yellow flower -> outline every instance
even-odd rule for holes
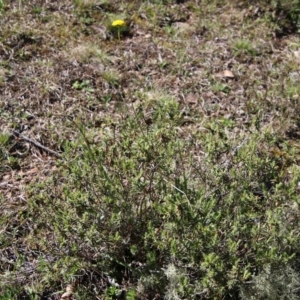
[[[121,20],[115,20],[112,24],[113,27],[122,27],[126,26],[126,25],[125,21]]]

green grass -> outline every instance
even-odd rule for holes
[[[254,4],[219,1],[198,3],[193,1],[123,1],[116,5],[114,1],[97,1],[93,0],[42,4],[35,1],[1,2],[0,81],[0,206],[2,214],[0,220],[0,299],[57,299],[71,289],[75,299],[235,299],[299,299],[299,149],[299,79],[297,50],[299,46],[297,2],[278,1],[274,2],[258,1]],[[125,19],[128,32],[111,33],[111,23],[118,19]],[[43,149],[29,140],[13,134],[12,130],[18,130],[26,137],[43,145]],[[233,78],[222,76],[224,70],[231,70]]]

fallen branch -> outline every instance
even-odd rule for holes
[[[32,144],[38,148],[39,148],[57,157],[61,158],[63,156],[57,152],[46,147],[41,144],[40,143],[25,136],[19,132],[15,130],[12,130],[12,133],[18,137]]]

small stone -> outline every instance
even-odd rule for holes
[[[235,78],[234,74],[230,71],[228,70],[224,70],[223,72],[223,76],[227,78],[231,79]]]

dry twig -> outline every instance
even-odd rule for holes
[[[25,136],[19,132],[15,130],[12,130],[12,133],[16,136],[23,139],[24,140],[45,151],[55,156],[60,158],[62,157],[61,154],[44,146],[38,142],[29,138]]]

